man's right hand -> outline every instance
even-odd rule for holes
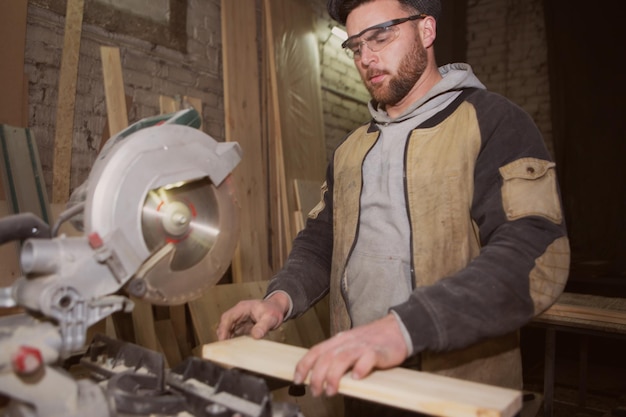
[[[257,339],[264,337],[269,331],[278,327],[283,322],[284,317],[290,306],[290,301],[287,295],[281,292],[277,292],[267,299],[261,300],[247,300],[241,301],[233,307],[222,314],[217,329],[217,335],[219,340],[223,340],[242,335],[248,334]]]

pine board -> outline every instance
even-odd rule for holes
[[[312,12],[308,4],[295,0],[264,0],[264,6],[267,61],[268,105],[270,140],[270,151],[274,160],[270,162],[274,176],[269,180],[274,189],[270,193],[274,196],[272,210],[279,213],[279,219],[273,218],[273,226],[276,231],[277,239],[274,245],[280,252],[274,257],[275,267],[280,267],[291,247],[291,240],[295,237],[299,221],[294,215],[296,211],[296,198],[292,183],[296,178],[321,181],[324,175],[326,160],[324,131],[322,110],[318,43],[314,36]]]
[[[128,127],[128,120],[125,95],[120,53],[119,48],[104,46],[100,48],[103,73],[105,95],[110,136],[113,136],[127,127]]]
[[[369,400],[435,416],[448,417],[514,417],[522,408],[522,392],[401,368],[394,368],[389,370],[376,371],[363,380],[354,380],[345,375],[340,383],[339,393],[350,396]],[[306,349],[266,340],[256,340],[245,336],[202,346],[202,357],[228,367],[234,367],[285,380],[291,380],[298,360],[306,353]]]
[[[80,45],[84,5],[84,0],[67,0],[64,40],[58,90],[59,92],[57,108],[54,152],[53,167],[52,203],[65,203],[69,197],[72,148],[73,143],[74,113]]]
[[[322,197],[321,194],[321,181],[294,179],[294,187],[296,198],[296,208],[297,212],[301,217],[301,223],[303,227],[306,223],[306,220],[310,211],[319,203]]]
[[[8,242],[0,246],[0,287],[6,287],[11,286],[16,279],[21,275],[21,271],[19,259],[20,250],[20,246],[18,242]],[[14,214],[13,210],[7,202],[3,200],[0,200],[0,217],[4,217],[9,215]]]
[[[233,261],[233,281],[238,282],[245,282],[269,279],[271,275],[268,250],[269,235],[268,216],[268,203],[266,190],[265,153],[262,142],[259,80],[255,0],[222,0],[221,7],[223,56],[225,129],[226,140],[238,142],[243,152],[242,160],[233,172],[233,176],[237,198],[240,205],[240,238],[237,253]]]
[[[261,281],[216,285],[201,298],[190,302],[189,306],[197,339],[200,344],[194,351],[194,355],[201,356],[202,345],[217,341],[216,330],[221,314],[241,300],[262,298],[265,294],[268,281]],[[307,313],[296,319],[287,321],[278,329],[273,331],[266,337],[270,340],[301,347],[310,347],[326,338],[314,309],[310,309]],[[289,395],[287,387],[272,392],[273,400],[281,402],[292,402],[298,404],[304,416],[309,417],[342,417],[342,409],[343,405],[341,396],[330,398],[313,398],[308,391],[304,396],[296,397]]]
[[[554,305],[533,320],[536,323],[546,323],[564,326],[590,329],[596,331],[605,331],[605,332],[626,334],[626,298],[616,297],[608,297],[585,294],[581,294],[564,292]]]
[[[27,80],[24,74],[24,59],[27,24],[27,0],[13,0],[9,1],[0,1],[0,48],[2,55],[0,62],[0,108],[0,122],[19,127],[27,127],[28,108],[23,105],[27,103],[28,91],[24,94],[23,87]],[[2,187],[0,183],[0,192]],[[0,198],[3,198],[1,192]]]

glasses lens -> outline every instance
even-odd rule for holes
[[[397,26],[390,26],[392,27],[373,29],[370,34],[369,32],[365,38],[365,42],[370,49],[375,52],[379,51],[389,44],[393,40],[394,40],[397,33]]]
[[[360,45],[355,43],[355,44],[351,45],[347,45],[345,46],[344,50],[349,58],[353,59],[360,56]]]
[[[398,29],[394,26],[388,26],[390,27],[373,28],[363,33],[361,37],[350,40],[345,44],[345,50],[348,56],[353,59],[361,57],[361,49],[365,44],[372,52],[377,52],[381,50],[397,37]]]

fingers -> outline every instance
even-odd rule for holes
[[[231,309],[222,314],[220,321],[217,328],[217,334],[218,340],[225,340],[233,337],[239,334],[243,334],[248,316],[244,314],[239,313],[235,310]]]
[[[370,350],[365,352],[362,356],[358,358],[355,364],[352,369],[351,375],[353,379],[361,379],[370,374],[374,369],[377,363],[377,358],[373,351]]]
[[[294,382],[301,385],[308,376],[311,392],[315,397],[324,393],[329,396],[335,395],[339,390],[340,381],[347,372],[351,370],[352,378],[361,379],[367,376],[375,369],[386,369],[399,365],[406,359],[408,352],[405,342],[395,318],[391,315],[367,325],[358,327],[339,334],[330,339],[315,346],[309,350],[297,364],[294,374]]]
[[[352,349],[353,345],[344,340],[344,337],[338,335],[311,348],[297,364],[294,376],[294,382],[297,384],[303,383],[307,376],[310,376],[309,381],[311,392],[316,397],[324,393],[328,396],[334,395],[338,392],[340,380],[356,361],[358,357],[358,350]]]
[[[331,363],[329,363],[325,372],[325,377],[321,374],[318,382],[323,389],[326,396],[332,396],[338,393],[341,378],[347,373],[352,366],[351,364],[358,360],[358,354],[353,351],[340,348],[336,352]],[[314,376],[316,373],[314,370]]]
[[[242,335],[248,334],[257,339],[264,337],[269,331],[279,326],[283,319],[283,311],[280,310],[275,303],[271,303],[264,300],[245,300],[239,302],[233,307],[222,314],[217,329],[217,334],[218,340],[223,340]]]
[[[238,303],[233,307],[222,314],[217,329],[217,334],[218,340],[223,340],[245,334],[250,331],[254,324],[254,318],[252,317],[254,302],[261,302],[256,300],[245,300]]]
[[[259,321],[251,328],[250,334],[253,338],[258,339],[263,337],[271,330],[277,327],[280,322],[276,316],[267,314],[265,315],[261,315]]]

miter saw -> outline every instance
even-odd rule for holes
[[[157,305],[176,305],[195,299],[221,279],[231,262],[238,236],[237,203],[229,175],[242,158],[238,143],[219,143],[196,128],[199,123],[198,113],[192,109],[138,121],[108,141],[95,162],[86,182],[72,194],[68,208],[51,228],[33,215],[17,214],[0,220],[0,244],[10,240],[22,240],[20,257],[23,275],[11,286],[0,291],[0,307],[22,307],[25,312],[0,318],[0,392],[10,400],[1,415],[21,417],[161,415],[166,416],[297,416],[298,411],[285,405],[272,408],[267,391],[253,376],[219,368],[198,358],[190,358],[175,369],[165,371],[161,355],[138,346],[99,336],[91,344],[80,362],[91,372],[90,378],[77,379],[58,365],[85,347],[87,328],[114,313],[133,310],[130,295]],[[84,232],[80,237],[58,236],[59,223],[69,221]]]

